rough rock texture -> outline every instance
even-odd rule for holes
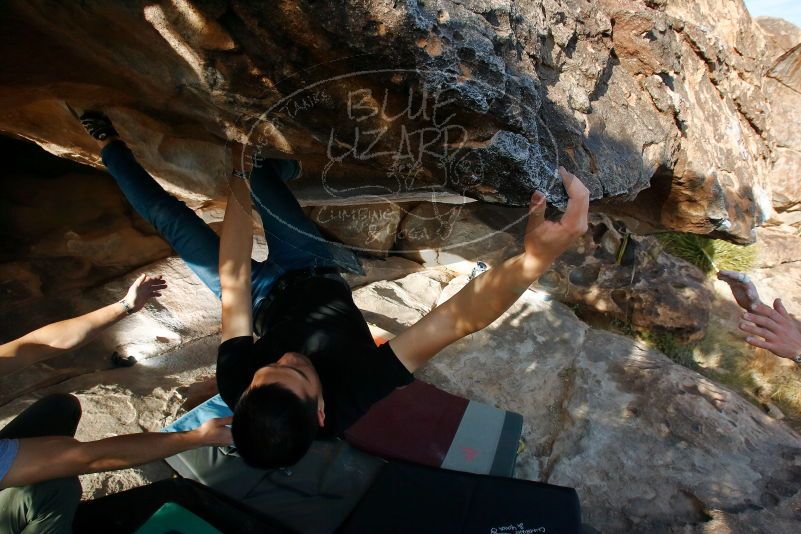
[[[592,215],[588,232],[572,247],[556,260],[551,270],[541,277],[537,285],[562,302],[576,304],[644,330],[667,332],[685,340],[698,339],[704,335],[708,322],[712,293],[705,283],[705,274],[689,263],[663,252],[662,247],[654,237],[625,236],[608,217]]]
[[[616,319],[640,329],[667,332],[685,340],[696,340],[703,336],[708,322],[712,293],[705,283],[706,276],[695,267],[666,253],[655,238],[630,235],[624,226],[601,214],[591,214],[589,231],[557,260],[551,269],[540,278],[535,285],[563,303],[580,305],[590,312],[603,314],[608,319]],[[463,274],[471,273],[477,261],[483,261],[493,268],[511,255],[522,252],[522,236],[527,214],[526,210],[499,207],[476,203],[464,206],[444,206],[433,203],[419,203],[401,222],[394,252],[429,267],[442,266]]]
[[[20,0],[6,3],[0,19],[0,46],[7,64],[0,74],[0,130],[35,141],[56,154],[98,165],[97,150],[73,118],[69,109],[104,108],[147,168],[186,199],[218,196],[229,165],[222,141],[227,138],[248,139],[268,152],[303,159],[305,176],[294,187],[331,198],[377,195],[385,197],[432,194],[445,188],[486,200],[521,205],[535,188],[546,189],[552,202],[562,204],[565,196],[552,172],[557,161],[577,171],[596,197],[619,197],[628,201],[649,186],[635,201],[602,206],[671,228],[751,240],[754,222],[770,211],[767,176],[772,157],[768,116],[782,115],[762,89],[770,59],[764,38],[739,0],[602,0],[563,0],[390,2],[386,0],[248,2],[213,0],[58,3]]]
[[[760,269],[769,268],[788,263],[801,262],[801,236],[798,229],[786,226],[758,228],[758,240],[757,257],[753,268]]]
[[[754,18],[760,29],[764,32],[768,46],[782,54],[788,52],[801,42],[801,28],[790,22],[781,18],[763,16]]]
[[[172,253],[169,245],[157,235],[152,227],[135,214],[110,176],[49,156],[31,144],[1,142],[0,149],[21,152],[16,158],[11,153],[5,156],[5,171],[0,179],[0,244],[0,292],[3,296],[0,308],[13,305],[42,295],[51,296],[90,287],[122,275],[135,268],[165,257]]]
[[[476,203],[457,205],[447,205],[425,202],[408,211],[398,228],[398,235],[394,252],[429,267],[443,265],[455,270],[469,273],[477,261],[482,261],[491,266],[495,266],[511,255],[522,251],[522,233],[527,217],[527,210],[505,208]]]
[[[519,477],[575,486],[580,494],[585,520],[603,532],[708,532],[707,514],[722,524],[768,524],[770,532],[792,532],[801,466],[800,437],[729,391],[624,337],[588,328],[568,308],[533,290],[486,331],[471,336],[444,351],[418,375],[451,391],[524,414],[525,447],[516,469]],[[193,393],[189,384],[212,376],[217,343],[218,303],[180,262],[170,258],[147,267],[149,272],[164,272],[172,286],[162,299],[78,352],[47,362],[52,371],[70,366],[78,371],[56,385],[42,383],[36,391],[18,391],[10,378],[0,383],[0,391],[14,393],[14,400],[0,407],[0,426],[40,395],[58,391],[77,393],[85,409],[77,438],[94,439],[123,432],[159,429],[180,414],[182,402]],[[369,321],[395,334],[463,286],[467,279],[430,269],[393,281],[379,281],[357,290],[353,296]],[[164,464],[157,462],[137,469],[82,477],[85,497],[96,497],[170,476]],[[77,312],[115,298],[134,274],[72,301]],[[101,357],[116,346],[140,357],[140,363],[131,369],[108,369]],[[40,314],[39,321],[55,319]],[[61,312],[70,307],[60,302]]]
[[[730,391],[624,337],[586,327],[566,306],[543,299],[542,293],[530,292],[489,328],[458,342],[438,355],[418,376],[459,394],[523,413],[526,448],[519,458],[517,476],[577,487],[585,520],[603,532],[662,532],[696,523],[700,532],[707,513],[736,515],[747,510],[773,526],[775,532],[793,532],[794,508],[788,501],[797,498],[797,480],[801,473],[801,447],[798,436]],[[354,292],[360,307],[381,327],[393,333],[416,321],[427,309],[416,293],[410,297],[402,281],[373,284]],[[444,287],[440,301],[457,291],[467,279],[460,276]]]
[[[765,93],[770,102],[772,111],[768,118],[769,139],[773,143],[771,180],[774,207],[778,210],[791,209],[801,203],[801,132],[798,127],[801,122],[801,29],[779,19],[759,19],[759,25],[766,35],[769,43],[768,56],[772,61],[764,86]]]
[[[385,257],[390,249],[394,246],[398,227],[405,213],[405,209],[400,204],[390,202],[376,204],[343,206],[320,206],[312,209],[310,217],[324,232],[338,241],[347,245],[353,250],[374,256]]]
[[[391,256],[384,259],[363,259],[361,261],[364,274],[360,275],[348,273],[343,273],[343,277],[347,280],[351,287],[358,287],[382,280],[393,280],[424,269],[419,263],[397,256]]]

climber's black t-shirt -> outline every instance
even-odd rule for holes
[[[249,386],[254,374],[260,367],[276,362],[285,352],[299,352],[309,357],[319,375],[322,384],[326,415],[322,436],[339,436],[374,404],[400,386],[406,385],[413,380],[413,376],[398,359],[388,344],[376,347],[364,318],[354,303],[350,290],[341,280],[321,277],[315,277],[294,284],[286,289],[269,307],[271,320],[261,338],[254,342],[251,336],[230,339],[220,345],[217,364],[217,385],[223,400],[233,409],[242,394]]]

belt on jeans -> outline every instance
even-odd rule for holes
[[[347,285],[340,275],[340,269],[328,266],[326,267],[314,267],[289,271],[280,276],[272,285],[268,293],[265,297],[258,305],[254,313],[254,332],[259,336],[263,335],[272,316],[269,309],[275,301],[281,297],[288,289],[311,279],[324,277],[327,278],[338,279]]]

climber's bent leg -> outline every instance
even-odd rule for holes
[[[285,182],[300,170],[297,161],[266,158],[255,162],[251,177],[251,184],[254,203],[261,216],[268,243],[269,259],[286,271],[311,267],[332,265],[332,256],[328,242],[320,233],[316,226],[305,216],[301,207]]]
[[[203,220],[192,210],[164,190],[136,161],[132,153],[122,141],[116,140],[105,146],[101,152],[104,163],[135,210],[146,220],[153,225],[203,283],[220,298],[220,286],[218,271],[219,247],[219,238]]]
[[[121,140],[113,140],[100,151],[104,162],[126,197],[138,213],[155,227],[207,287],[220,297],[220,285],[218,272],[219,252],[219,238],[197,214],[165,191],[136,161],[128,147]],[[266,295],[273,280],[285,271],[267,262],[253,262],[251,267],[253,288],[252,295],[254,306]]]
[[[351,251],[343,247],[332,244],[323,237],[314,223],[306,217],[300,205],[286,184],[297,176],[301,168],[296,160],[267,159],[256,159],[250,177],[254,204],[261,216],[268,245],[268,259],[253,274],[253,299],[255,308],[268,293],[274,281],[282,274],[289,271],[316,268],[361,272],[361,267]]]

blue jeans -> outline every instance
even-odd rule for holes
[[[285,184],[285,180],[291,179],[300,169],[295,160],[266,159],[253,169],[251,176],[251,187],[254,204],[261,216],[268,244],[268,260],[261,262],[252,261],[252,299],[254,311],[267,295],[274,282],[283,274],[292,270],[335,267],[359,271],[358,262],[350,251],[336,250],[323,238],[314,224],[306,217],[294,196]],[[220,297],[220,284],[218,272],[219,250],[219,238],[196,213],[164,190],[136,161],[132,153],[122,141],[117,140],[104,147],[101,154],[105,165],[134,209],[146,220],[155,227],[187,265],[214,294]]]

